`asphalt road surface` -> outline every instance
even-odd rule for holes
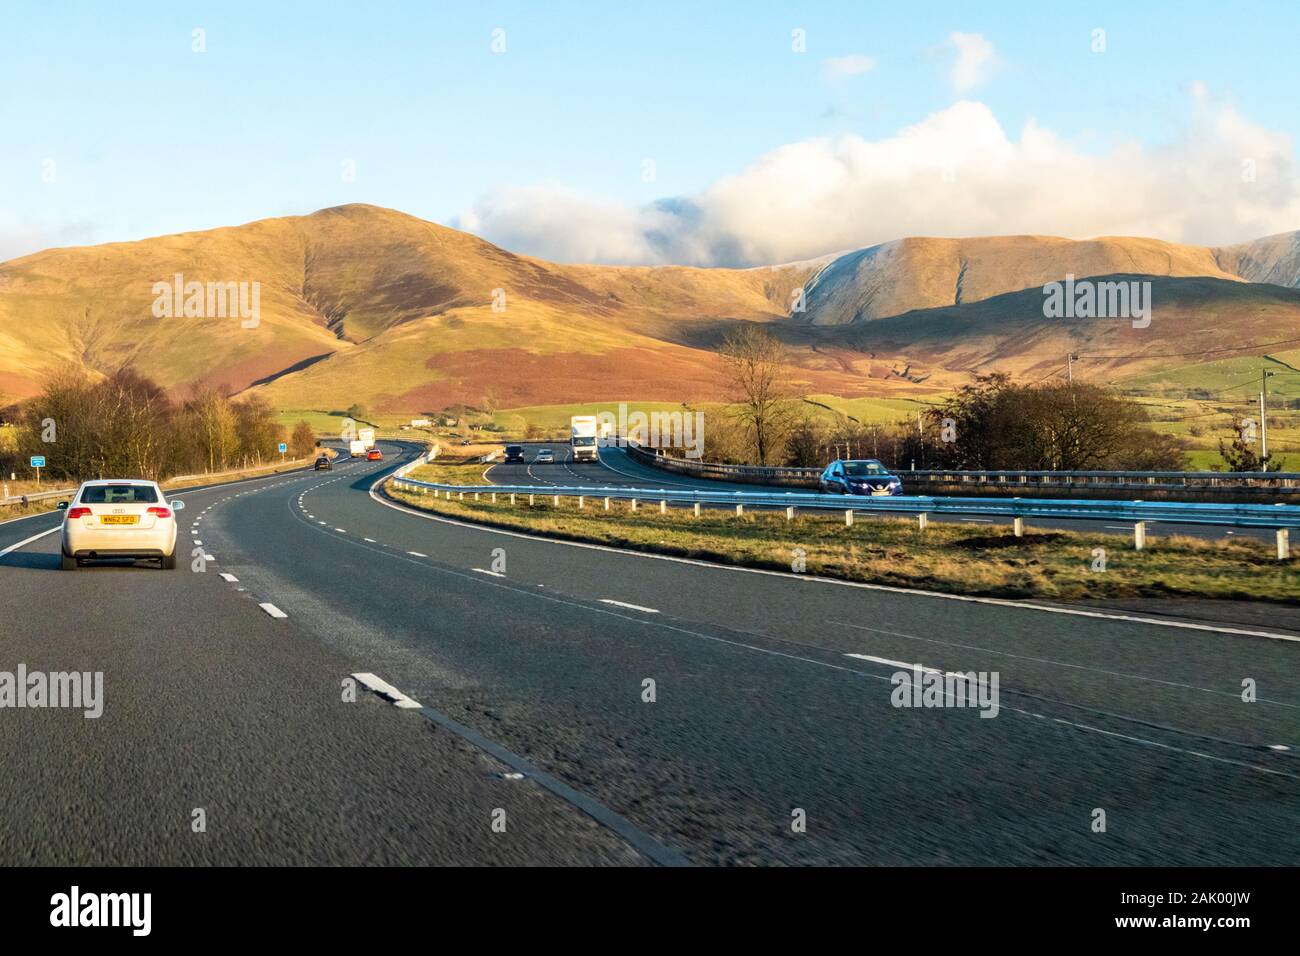
[[[76,710],[0,709],[0,863],[1158,864],[1295,864],[1300,858],[1300,641],[1300,630],[1265,619],[1246,626],[872,588],[561,543],[438,519],[393,505],[374,486],[416,449],[382,442],[387,459],[179,494],[188,556],[173,573],[140,564],[58,571],[57,521],[49,515],[0,524],[0,669],[104,671],[104,716],[87,720]],[[999,675],[997,717],[973,707],[895,707],[893,676],[912,666]],[[374,674],[419,705],[401,707],[364,690],[347,703],[343,683],[357,672]],[[534,481],[572,481],[565,469],[607,481],[635,481],[602,465],[531,466]],[[490,469],[493,481],[516,481],[514,465]]]

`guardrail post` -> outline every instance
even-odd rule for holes
[[[792,521],[795,516],[795,506],[788,506],[785,510],[785,516],[787,521]]]
[[[1290,556],[1289,539],[1289,529],[1277,529],[1276,534],[1276,556],[1279,561],[1289,560]]]
[[[665,500],[661,500],[659,509],[661,514],[666,514],[668,507],[668,502]]]
[[[577,496],[577,507],[580,511],[584,509],[584,496]]]
[[[1140,521],[1135,523],[1134,528],[1134,538],[1135,550],[1141,550],[1145,549],[1146,541],[1146,521]]]
[[[918,516],[918,529],[921,531],[925,531],[928,526],[928,513],[920,513]]]
[[[853,525],[854,521],[854,513],[851,508],[845,511],[845,523],[846,527]]]
[[[490,499],[492,503],[496,503],[497,499],[497,493],[493,492],[490,495]]]
[[[634,499],[630,499],[630,510],[634,512],[637,510],[637,506],[638,504],[637,499],[633,498]]]
[[[533,507],[535,503],[535,495],[530,493],[528,497],[529,499],[529,507]]]
[[[1024,533],[1024,525],[1022,516],[1015,516],[1013,519],[1013,532],[1015,537],[1023,537]]]
[[[701,513],[701,503],[697,501],[693,505],[693,513],[694,517],[700,517]]]
[[[604,497],[604,510],[608,512],[611,508],[611,497]]]
[[[459,495],[459,500],[464,500],[464,492],[460,492]]]
[[[744,505],[738,503],[735,507],[735,512],[737,516],[743,516],[744,512]]]
[[[557,509],[560,505],[560,497],[558,494],[553,496],[553,504]]]
[[[511,505],[516,505],[516,494],[511,492],[510,497],[510,501]]]

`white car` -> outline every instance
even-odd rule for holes
[[[62,529],[62,570],[75,570],[82,560],[121,558],[158,560],[163,570],[175,569],[176,564],[177,512],[184,508],[184,501],[167,502],[160,487],[154,481],[128,480],[90,480],[82,484],[72,502],[59,504],[65,513]]]
[[[552,450],[548,449],[542,449],[537,452],[535,459],[535,463],[554,463],[554,456]]]

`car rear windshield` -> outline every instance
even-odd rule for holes
[[[844,464],[845,474],[852,476],[879,476],[888,474],[887,470],[877,461],[849,461]]]
[[[100,485],[90,486],[84,489],[81,498],[82,504],[136,504],[157,502],[158,496],[152,486],[125,484],[121,485]]]

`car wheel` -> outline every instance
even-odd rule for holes
[[[173,570],[176,566],[176,559],[175,550],[171,554],[163,556],[160,560],[160,568],[163,570]]]
[[[61,553],[61,570],[70,571],[74,571],[78,569],[79,563],[75,557],[71,557]]]

